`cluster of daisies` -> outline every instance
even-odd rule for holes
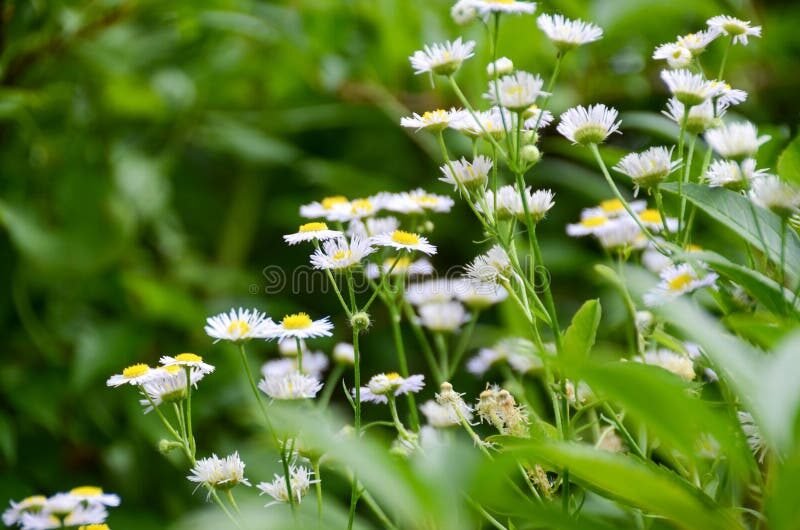
[[[3,512],[2,521],[7,526],[18,526],[23,530],[46,530],[60,528],[76,528],[80,530],[109,530],[109,526],[105,524],[108,514],[108,507],[118,507],[121,501],[118,495],[104,492],[101,488],[94,486],[80,486],[69,491],[55,494],[49,497],[38,495],[28,497],[18,502],[11,501],[10,507]]]

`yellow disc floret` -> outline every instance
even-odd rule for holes
[[[618,199],[611,199],[605,200],[600,202],[600,208],[604,211],[608,213],[612,213],[619,212],[624,209],[623,203]]]
[[[193,353],[183,353],[176,355],[175,360],[179,362],[194,363],[199,363],[203,361],[202,357]]]
[[[312,321],[310,317],[307,313],[301,312],[299,313],[293,314],[285,316],[282,320],[282,325],[284,329],[291,330],[295,330],[306,329],[312,325]]]
[[[420,236],[414,233],[409,232],[400,230],[395,230],[392,234],[391,238],[393,242],[403,245],[412,246],[420,244]]]
[[[303,233],[306,232],[312,232],[328,230],[326,223],[322,222],[311,222],[301,225],[299,228],[299,232]]]
[[[321,203],[324,209],[329,210],[333,208],[338,205],[344,204],[348,202],[347,198],[338,194],[337,196],[332,196],[324,198]]]
[[[343,249],[335,252],[332,257],[334,261],[341,261],[349,259],[352,255],[352,251],[348,249]]]
[[[129,379],[133,379],[142,376],[146,374],[150,371],[150,367],[146,364],[139,363],[128,367],[124,369],[122,374],[124,378]]]
[[[651,209],[646,209],[639,214],[640,218],[643,222],[654,223],[661,223],[662,219],[660,214],[657,210]]]
[[[233,334],[237,334],[240,336],[244,335],[250,331],[250,325],[246,321],[242,320],[233,320],[228,326],[228,333]]]
[[[97,497],[103,494],[102,488],[94,486],[82,486],[74,488],[69,492],[73,495],[84,497]]]
[[[580,224],[584,227],[589,228],[595,228],[604,225],[609,220],[603,216],[593,216],[582,219]]]
[[[677,275],[673,278],[668,281],[668,286],[670,290],[675,291],[680,291],[688,287],[692,283],[693,279],[692,275],[688,272],[684,272]]]

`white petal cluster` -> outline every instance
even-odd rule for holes
[[[559,14],[554,15],[542,14],[537,19],[537,25],[562,52],[584,44],[596,41],[601,39],[603,35],[603,30],[594,24],[580,20],[571,20],[566,18]]]
[[[767,177],[767,170],[763,169],[756,169],[756,160],[752,158],[748,158],[739,163],[733,160],[715,160],[709,167],[704,177],[710,187],[722,187],[737,191],[748,189],[752,180],[759,178]]]
[[[466,272],[468,277],[478,282],[488,284],[501,284],[510,280],[514,275],[512,265],[509,257],[505,250],[497,244],[487,252],[476,257],[466,268]]]
[[[604,142],[609,135],[618,131],[621,122],[617,120],[618,114],[617,110],[601,104],[596,104],[588,107],[578,106],[569,109],[561,115],[559,124],[557,128],[558,132],[575,144],[585,145],[590,144],[598,144]]]
[[[433,111],[425,111],[422,115],[415,113],[410,117],[402,117],[400,124],[403,127],[416,129],[418,131],[424,129],[433,132],[441,131],[454,124],[458,124],[465,119],[465,111],[457,109],[444,110],[438,109]]]
[[[464,43],[460,37],[451,42],[438,43],[424,46],[423,50],[416,51],[413,55],[409,57],[411,65],[414,69],[415,74],[431,73],[442,75],[451,75],[457,71],[465,60],[471,58],[474,54],[475,42],[470,40]]]
[[[383,373],[375,375],[369,380],[368,384],[360,389],[360,398],[362,402],[383,403],[388,403],[388,395],[396,396],[409,393],[418,393],[424,386],[424,375],[411,375],[405,378],[394,372],[392,373]]]
[[[456,190],[461,186],[469,189],[484,188],[488,180],[488,176],[493,166],[493,161],[489,158],[482,155],[477,155],[471,162],[463,158],[459,160],[454,160],[447,164],[443,165],[440,169],[444,176],[438,180],[453,185]]]
[[[330,321],[330,317],[326,316],[317,320],[312,320],[307,313],[302,312],[288,315],[286,315],[279,324],[272,322],[270,326],[264,334],[264,338],[281,340],[286,339],[305,339],[330,336],[333,325]]]
[[[477,354],[468,361],[466,366],[468,371],[475,375],[482,376],[493,366],[504,361],[508,363],[514,370],[521,374],[525,374],[543,367],[543,363],[532,342],[526,339],[513,337],[501,340],[490,348],[481,348]]]
[[[214,454],[210,457],[198,460],[187,477],[189,481],[197,483],[198,487],[205,486],[209,488],[225,490],[229,489],[239,484],[250,486],[249,480],[244,477],[244,473],[245,465],[239,456],[237,451],[227,457],[221,458]]]
[[[643,187],[648,189],[661,183],[681,164],[680,160],[672,161],[672,150],[665,147],[652,147],[641,153],[631,153],[622,158],[613,169],[630,177],[636,187]]]
[[[691,358],[673,351],[664,349],[660,349],[655,351],[646,352],[643,356],[635,358],[637,362],[660,367],[670,372],[687,381],[691,381],[695,379],[696,375],[693,362]]]
[[[289,484],[291,488],[291,493],[293,501],[299,504],[310,489],[311,485],[320,481],[318,480],[313,480],[313,471],[303,466],[297,466],[293,465],[289,467]],[[281,475],[275,474],[272,482],[262,482],[256,485],[262,494],[268,494],[274,501],[265,506],[280,503],[288,503],[290,499],[285,476]]]
[[[540,76],[523,71],[518,71],[512,74],[503,76],[496,80],[491,80],[487,91],[483,96],[492,103],[516,112],[522,111],[534,104],[538,97],[550,94],[542,90],[544,82]]]
[[[359,236],[353,236],[349,241],[341,237],[327,241],[311,255],[310,262],[315,269],[322,270],[338,270],[347,269],[360,264],[363,259],[375,251],[367,239],[363,239]]]
[[[750,22],[724,15],[719,15],[708,19],[707,24],[711,30],[733,37],[733,42],[744,45],[748,45],[748,37],[761,37],[761,26],[750,26]]]
[[[685,105],[691,106],[698,105],[709,99],[719,95],[722,88],[718,82],[707,80],[702,75],[694,73],[685,69],[677,69],[673,70],[663,70],[660,76],[674,97],[680,102]]]
[[[705,135],[705,140],[716,153],[723,157],[736,159],[740,158],[753,157],[757,154],[759,147],[771,139],[768,135],[759,136],[756,126],[750,122],[732,122],[707,131]]]
[[[317,222],[307,223],[300,226],[297,232],[283,236],[285,242],[290,245],[294,245],[302,242],[315,241],[322,241],[343,236],[342,232],[335,230],[330,230],[325,223]]]
[[[323,386],[315,377],[295,371],[283,374],[278,373],[272,374],[266,374],[264,378],[259,381],[258,388],[271,398],[277,400],[287,400],[314,399]]]
[[[661,282],[653,289],[644,295],[644,301],[647,306],[656,306],[667,302],[681,295],[691,293],[702,288],[714,286],[718,277],[715,273],[707,272],[702,276],[689,264],[683,264],[670,266],[662,270],[660,274]]]
[[[753,181],[749,195],[752,201],[761,207],[769,209],[781,216],[787,218],[796,213],[800,207],[800,191],[797,187],[774,176],[767,176]]]
[[[691,50],[676,43],[666,43],[657,47],[653,53],[652,58],[658,60],[666,60],[669,67],[675,69],[680,69],[689,67],[694,58]]]
[[[70,527],[81,525],[101,525],[106,521],[108,514],[107,507],[118,507],[121,501],[119,495],[106,493],[101,488],[94,486],[80,486],[69,491],[55,494],[48,498],[42,495],[36,495],[28,497],[18,502],[10,501],[10,507],[5,510],[2,515],[2,521],[7,526],[19,526],[24,530],[33,530]]]
[[[430,330],[436,332],[454,332],[464,324],[468,318],[464,306],[458,302],[448,301],[446,302],[433,302],[422,305],[418,307],[419,319],[421,325]]]
[[[435,246],[429,243],[427,238],[418,234],[400,230],[396,230],[388,234],[380,234],[370,239],[371,244],[378,246],[391,247],[400,250],[421,252],[428,255],[432,255],[436,254],[437,250]]]
[[[222,313],[207,319],[207,324],[204,329],[207,335],[215,339],[215,342],[226,340],[234,342],[245,341],[254,338],[262,338],[273,323],[265,314],[253,309],[245,309],[239,308],[238,310],[232,309],[227,313]]]

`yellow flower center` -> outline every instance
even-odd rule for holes
[[[299,227],[299,232],[303,233],[306,232],[311,232],[327,230],[328,228],[326,223],[320,222],[313,222],[304,224]]]
[[[237,334],[241,336],[249,332],[251,328],[247,322],[243,320],[232,320],[228,327],[228,333],[233,335]]]
[[[392,372],[386,374],[387,379],[391,382],[396,382],[402,379],[400,375],[396,372]]]
[[[409,232],[400,230],[395,230],[392,234],[391,238],[393,242],[403,245],[413,246],[414,245],[418,245],[420,242],[420,236],[414,233]]]
[[[384,261],[384,269],[389,270],[394,264],[394,272],[398,272],[403,271],[408,269],[411,264],[411,260],[408,256],[404,256],[396,259],[390,258]]]
[[[644,222],[653,223],[661,223],[661,217],[660,213],[656,210],[652,209],[647,209],[642,211],[640,215],[640,219]]]
[[[333,208],[337,205],[343,204],[348,202],[347,198],[338,194],[337,196],[333,196],[324,198],[321,203],[324,209],[329,210]]]
[[[603,216],[592,216],[581,220],[581,225],[587,228],[595,228],[603,225],[609,220]]]
[[[193,353],[181,353],[175,357],[175,360],[179,362],[188,362],[197,363],[202,362],[202,357]]]
[[[611,213],[618,212],[624,209],[623,203],[618,199],[611,199],[605,200],[600,202],[600,208],[607,213]]]
[[[687,272],[683,272],[672,279],[668,281],[668,286],[670,290],[674,291],[678,291],[682,290],[691,284],[693,278],[691,274]]]
[[[140,364],[142,363],[130,366],[124,369],[122,374],[124,378],[129,379],[137,378],[146,374],[150,371],[150,367],[146,364]]]
[[[282,320],[282,325],[284,329],[293,330],[306,329],[312,325],[312,321],[307,313],[302,312],[285,316]]]
[[[371,202],[367,199],[356,199],[351,202],[351,210],[353,213],[364,212],[370,212],[373,210],[373,206]]]
[[[425,206],[432,206],[437,205],[439,201],[436,196],[428,195],[424,195],[415,197],[415,202],[420,205]]]
[[[697,252],[702,251],[702,247],[696,244],[690,244],[692,243],[685,245],[685,250],[688,252]]]
[[[485,0],[489,3],[500,4],[504,4],[509,5],[514,4],[515,0]]]
[[[349,259],[352,255],[352,254],[351,250],[347,249],[343,249],[345,250],[339,250],[334,253],[333,258],[334,261],[340,261]]]
[[[103,494],[102,488],[94,486],[82,486],[71,489],[70,493],[77,496],[88,497],[95,497],[99,496]]]
[[[422,116],[422,121],[428,122],[445,121],[448,115],[447,111],[440,109],[432,111],[426,111]]]
[[[182,369],[183,368],[179,365],[171,365],[169,366],[164,367],[164,369],[168,374],[173,375],[179,373]]]
[[[84,525],[80,526],[78,530],[110,530],[110,527],[106,524],[91,524],[89,525]]]
[[[20,502],[20,506],[21,505],[29,507],[35,506],[44,505],[47,500],[45,496],[39,495],[34,496],[30,496],[24,499]]]

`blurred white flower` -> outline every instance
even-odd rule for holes
[[[750,26],[750,21],[746,21],[729,16],[723,15],[719,15],[709,19],[707,23],[710,28],[719,32],[733,37],[733,42],[744,45],[748,45],[748,37],[752,36],[761,38],[762,26]]]
[[[258,388],[271,398],[278,400],[287,400],[310,399],[315,398],[317,394],[323,386],[315,377],[303,374],[296,371],[285,374],[265,374],[265,377],[259,381]]]
[[[602,38],[603,34],[603,29],[594,24],[578,20],[571,20],[566,18],[559,14],[553,15],[542,14],[537,19],[537,25],[548,37],[560,51],[564,52],[581,45],[596,41]]]
[[[449,302],[434,302],[422,305],[418,307],[419,318],[421,325],[432,331],[439,332],[454,332],[464,323],[468,320],[464,306],[458,302],[447,301]]]
[[[369,380],[368,385],[360,388],[360,398],[362,402],[383,403],[388,403],[388,395],[394,395],[395,396],[410,393],[418,393],[424,386],[424,375],[411,375],[405,378],[394,372],[390,373],[383,373],[375,375]],[[355,395],[355,388],[352,393]]]
[[[321,241],[333,238],[342,237],[342,232],[335,230],[330,230],[324,222],[312,222],[300,225],[296,233],[284,235],[283,237],[286,243],[290,245],[294,245],[301,242],[312,241],[316,240]]]
[[[750,122],[733,122],[708,130],[705,134],[705,139],[712,149],[722,157],[738,159],[747,157],[754,158],[758,151],[759,147],[771,139],[768,135],[759,136],[756,126]]]
[[[550,94],[542,90],[544,82],[540,76],[521,71],[503,76],[496,80],[491,80],[487,91],[483,96],[494,105],[499,105],[512,111],[521,112],[535,103],[538,97]]]
[[[291,488],[291,493],[293,501],[299,504],[307,493],[311,485],[320,481],[318,480],[312,480],[313,472],[309,469],[303,466],[295,466],[293,465],[289,467],[289,484]],[[290,498],[287,489],[286,480],[285,476],[281,475],[275,474],[272,482],[262,482],[257,485],[262,494],[267,494],[275,500],[265,506],[280,503],[288,503]]]

